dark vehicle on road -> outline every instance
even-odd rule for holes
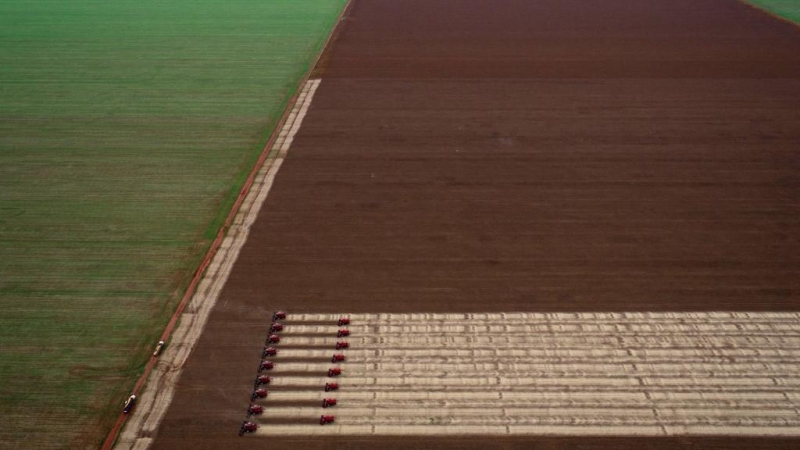
[[[135,404],[137,399],[136,395],[132,394],[125,402],[123,408],[123,413],[129,413],[133,408]]]

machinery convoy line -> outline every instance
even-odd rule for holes
[[[278,357],[279,350],[273,346],[283,342],[280,334],[288,330],[295,331],[293,326],[287,326],[278,320],[286,321],[287,313],[283,311],[277,311],[273,315],[259,363],[249,405],[246,411],[247,419],[242,422],[239,432],[239,436],[259,430],[259,423],[252,421],[251,416],[278,418],[292,417],[301,420],[307,412],[310,417],[316,409],[300,409],[301,415],[296,415],[298,409],[291,409],[281,405],[270,404],[269,399],[270,392],[265,386],[272,388],[286,388],[286,383],[281,382],[287,378],[291,379],[289,386],[302,392],[312,392],[321,390],[327,393],[339,390],[339,383],[330,381],[320,382],[318,377],[305,377],[293,378],[281,376],[279,370],[281,363],[266,359]],[[303,365],[302,369],[311,376],[315,371],[326,374],[328,378],[339,377],[342,373],[342,368],[338,366],[331,367],[330,364],[337,364],[345,361],[345,354],[334,352],[328,365],[324,357],[318,357],[318,362]],[[314,329],[315,332],[328,331],[328,335],[336,338],[332,346],[337,352],[350,348],[349,342],[338,340],[350,334],[350,330],[338,327],[349,325],[349,318],[337,317],[335,334],[329,330],[330,326],[319,326]],[[327,409],[335,406],[339,403],[335,397],[322,397],[320,404],[320,408]],[[335,415],[321,414],[319,418],[319,425],[331,424],[335,422]],[[319,349],[329,347],[325,338],[316,338],[314,342]],[[305,329],[298,327],[293,336],[304,333]],[[276,376],[261,375],[264,370]],[[284,354],[291,355],[291,350],[284,349]],[[259,400],[265,404],[258,404]]]

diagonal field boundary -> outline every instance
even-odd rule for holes
[[[770,5],[769,2],[762,2],[750,0],[737,0],[741,3],[775,19],[800,28],[800,22],[790,19],[791,13],[788,7],[781,8],[779,5]],[[795,6],[794,11],[796,17],[800,12],[800,6]]]
[[[180,315],[179,325],[172,332],[167,353],[159,359],[152,372],[145,389],[137,394],[136,414],[132,415],[114,447],[120,449],[143,449],[148,447],[157,428],[173,397],[175,385],[180,375],[182,367],[195,344],[242,248],[280,167],[311,103],[313,97],[320,83],[319,79],[306,81],[297,99],[263,164],[259,170],[226,235],[206,270],[195,294]]]
[[[689,435],[800,436],[800,313],[760,312],[582,313],[517,313],[469,314],[350,314],[349,337],[337,339],[336,314],[290,314],[282,333],[263,414],[250,418],[260,426],[254,436],[319,435],[614,435],[669,436]],[[334,343],[345,339],[350,347],[341,351],[346,356],[340,377],[325,378]],[[339,383],[339,391],[325,392],[321,388],[328,379]],[[335,423],[319,426],[321,414],[335,415]],[[331,396],[338,401],[335,407],[322,408],[320,401]]]

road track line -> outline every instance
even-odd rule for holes
[[[154,434],[172,398],[183,365],[196,342],[195,336],[202,330],[235,262],[266,197],[269,192],[291,142],[309,107],[321,80],[308,80],[304,84],[291,112],[272,146],[278,152],[270,152],[258,171],[243,200],[225,236],[207,268],[192,299],[180,313],[180,324],[174,329],[169,345],[169,358],[161,357],[154,367],[159,376],[153,376],[148,387],[138,394],[136,422],[122,430],[116,445],[120,449],[143,449],[149,446],[151,438],[146,436]],[[103,448],[109,448],[115,442],[110,434]]]

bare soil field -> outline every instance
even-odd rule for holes
[[[392,312],[797,311],[800,282],[800,155],[800,30],[732,0],[540,0],[413,0],[381,1],[356,0],[316,73],[323,81],[195,350],[186,365],[171,406],[157,434],[152,448],[487,448],[793,448],[798,442],[783,438],[669,437],[355,437],[236,437],[243,416],[271,311],[350,313]]]

